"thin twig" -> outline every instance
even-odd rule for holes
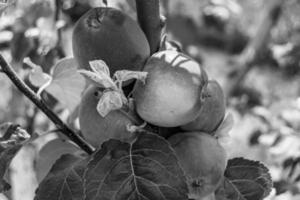
[[[0,65],[2,70],[9,78],[19,90],[35,104],[51,121],[55,124],[57,128],[61,130],[63,134],[70,138],[70,139],[85,151],[90,154],[94,152],[94,148],[78,135],[65,124],[38,96],[20,79],[19,78],[16,73],[12,68],[6,61],[0,53]]]
[[[151,54],[155,53],[158,50],[160,42],[161,37],[161,33],[164,25],[162,22],[160,15],[159,8],[159,0],[136,0],[137,16],[140,25],[146,36],[150,46],[150,50]]]

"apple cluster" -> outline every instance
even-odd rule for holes
[[[79,19],[75,26],[73,34],[73,54],[81,69],[91,70],[89,62],[95,60],[103,60],[109,68],[110,74],[123,70],[142,72],[148,74],[142,79],[123,81],[122,87],[131,88],[126,98],[130,98],[131,106],[124,106],[110,111],[105,115],[100,115],[97,109],[100,100],[107,97],[106,92],[111,89],[103,88],[90,83],[82,96],[79,112],[80,129],[84,138],[94,146],[99,147],[105,141],[112,138],[127,141],[135,137],[138,128],[150,129],[165,138],[173,148],[178,158],[180,164],[186,174],[190,198],[200,198],[213,193],[221,182],[226,165],[226,155],[225,151],[218,141],[214,134],[224,119],[225,113],[225,98],[221,87],[216,80],[210,80],[207,74],[201,65],[191,58],[183,53],[172,50],[164,50],[151,55],[147,39],[137,22],[124,13],[116,9],[107,7],[101,7],[92,9]]]

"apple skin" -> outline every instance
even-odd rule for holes
[[[204,94],[204,101],[201,108],[200,112],[197,118],[191,122],[180,127],[184,130],[187,131],[201,131],[209,133],[211,133],[217,129],[219,125],[223,120],[225,115],[226,107],[225,95],[221,87],[217,81],[213,80],[209,80],[206,88]]]
[[[136,103],[136,109],[141,118],[154,125],[162,127],[176,127],[190,122],[196,118],[199,113],[202,103],[202,91],[207,83],[207,74],[197,62],[185,55],[176,51],[167,50],[156,53],[149,58],[143,70],[143,71],[148,72],[145,82],[137,81],[133,91],[133,97]]]
[[[109,113],[104,117],[99,114],[96,108],[98,102],[102,95],[103,90],[95,86],[90,86],[83,95],[79,109],[79,119],[80,129],[83,136],[90,144],[97,148],[105,141],[109,139],[118,139],[124,141],[131,140],[135,135],[127,130],[127,125],[139,125],[143,122],[135,116],[131,111],[126,110],[122,108],[119,110],[114,110]]]
[[[146,37],[137,22],[121,11],[114,8],[106,7],[97,7],[90,10],[79,19],[75,25],[72,38],[72,45],[74,57],[77,61],[80,68],[90,70],[89,61],[101,59],[101,60],[105,61],[109,68],[112,76],[117,70],[131,70],[136,71],[141,70],[147,59],[150,55],[150,48]]]
[[[177,133],[168,138],[169,142],[175,151],[177,157],[179,162],[183,169],[187,178],[187,182],[189,190],[189,198],[196,199],[204,197],[214,192],[222,181],[227,161],[226,157],[226,153],[224,149],[219,143],[217,139],[210,135],[206,133],[198,132],[180,132],[182,133]]]

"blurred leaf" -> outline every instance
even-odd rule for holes
[[[263,134],[261,130],[255,130],[251,135],[249,139],[249,144],[250,146],[259,145],[259,140],[260,136],[264,135]]]
[[[70,154],[68,154],[60,157],[53,166],[50,171],[46,177],[41,183],[38,188],[36,192],[35,200],[82,200],[83,198],[83,174],[87,164],[87,162],[81,158],[75,156]]]
[[[229,144],[230,140],[230,136],[229,133],[233,126],[234,122],[233,115],[230,113],[226,114],[226,115],[221,123],[215,132],[215,135],[218,139],[221,145],[225,145]]]
[[[225,177],[222,186],[216,191],[217,200],[227,200],[225,199],[232,200],[261,200],[265,197],[271,192],[272,184],[271,175],[270,177],[269,171],[263,164],[257,161],[248,160],[243,158],[234,158],[230,160],[229,159],[227,167],[225,171]]]
[[[0,3],[0,17],[6,9],[14,3],[15,3],[15,0],[2,0]]]
[[[20,149],[23,146],[20,144],[18,145],[16,145],[3,150],[0,150],[0,193],[1,193],[10,189],[10,185],[4,180],[4,176],[7,170],[8,169],[11,162],[14,157]]]
[[[4,108],[7,108],[10,104],[11,103],[10,101],[12,96],[12,92],[11,85],[12,85],[9,78],[3,73],[1,73],[0,76],[0,86],[1,84],[0,91],[1,96],[0,101],[0,108],[2,112],[3,107]],[[5,115],[5,112],[4,112],[0,113],[0,117],[2,120],[4,116],[2,115]]]
[[[37,160],[36,161],[36,172],[38,181],[41,182],[43,178],[47,175],[52,166],[56,161],[58,159],[63,155],[66,154],[71,154],[80,153],[81,151],[78,147],[71,143],[67,141],[65,141],[59,138],[52,140],[44,145],[40,151],[39,151]]]
[[[58,61],[53,70],[52,76],[52,80],[48,87],[47,86],[45,90],[54,97],[61,103],[68,108],[70,112],[72,112],[80,102],[81,98],[81,94],[85,87],[85,81],[83,77],[79,74],[77,72],[77,66],[76,61],[72,58],[65,58]]]
[[[37,87],[41,87],[46,84],[53,79],[52,78],[49,74],[43,72],[41,66],[36,65],[29,60],[29,58],[25,58],[24,61],[24,63],[28,64],[32,69],[29,75],[29,79],[31,83],[32,84]]]
[[[30,137],[28,133],[25,130],[21,129],[19,125],[17,125],[10,123],[5,123],[1,125],[0,126],[0,193],[10,189],[10,185],[4,180],[4,176],[12,160],[15,156],[22,146],[23,142]]]
[[[14,62],[18,63],[23,61],[23,60],[35,47],[35,42],[33,37],[26,36],[25,32],[21,31],[19,32],[15,32],[11,41],[11,54],[14,61]]]
[[[100,199],[130,199],[135,200],[139,199],[156,200],[182,200],[187,199],[187,186],[185,182],[185,178],[182,170],[178,164],[176,156],[167,141],[157,135],[146,132],[139,132],[136,138],[131,142],[123,142],[112,139],[102,144],[102,148],[97,151],[93,156],[87,167],[85,175],[85,200]]]
[[[291,183],[290,183],[287,181],[282,180],[280,181],[275,181],[274,183],[274,187],[276,191],[277,196],[278,195],[284,193],[289,190]]]

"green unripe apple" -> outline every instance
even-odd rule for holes
[[[174,149],[179,161],[179,163],[182,167],[184,171],[187,178],[187,182],[189,190],[189,198],[196,199],[201,198],[215,191],[218,186],[222,180],[226,165],[226,154],[224,148],[219,144],[217,139],[210,135],[205,133],[197,132],[183,132],[175,134],[168,138],[168,140]]]
[[[103,90],[95,86],[90,86],[83,95],[80,106],[79,111],[79,119],[80,129],[83,136],[89,143],[95,147],[99,147],[103,142],[109,139],[118,139],[124,141],[130,140],[135,135],[127,130],[127,126],[134,125],[138,125],[141,123],[131,111],[122,108],[117,110],[110,111],[104,118],[99,114],[96,108],[100,98],[103,94]]]
[[[73,44],[73,54],[78,63],[80,68],[90,70],[89,61],[102,59],[108,66],[112,76],[116,70],[132,70],[134,71],[141,70],[146,60],[150,55],[150,48],[147,39],[137,22],[121,11],[114,8],[104,7],[98,7],[92,9],[82,16],[77,22],[74,28],[72,40]]]
[[[206,73],[199,63],[182,53],[175,51],[167,50],[156,53],[149,58],[143,70],[148,73],[145,82],[137,81],[133,93],[133,97],[136,103],[136,109],[141,118],[148,122],[157,126],[166,127],[174,127],[183,125],[195,119],[199,113],[202,103],[202,91],[207,83],[207,75]]]
[[[225,114],[225,110],[226,106],[225,97],[222,89],[218,82],[214,80],[209,80],[206,88],[204,94],[204,101],[202,105],[201,109],[197,118],[191,122],[180,127],[184,130],[189,131],[201,131],[205,132],[210,133],[216,130],[224,118]]]

